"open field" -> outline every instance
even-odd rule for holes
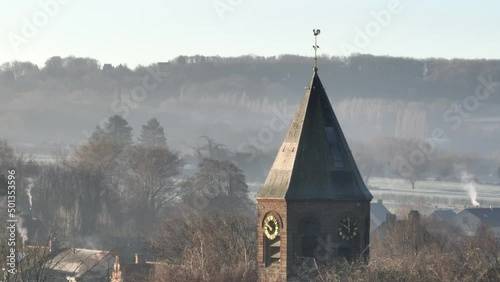
[[[464,184],[457,182],[435,181],[418,181],[414,190],[411,189],[411,185],[406,181],[402,179],[392,178],[372,177],[367,184],[374,197],[374,200],[383,199],[385,206],[393,212],[405,211],[409,209],[418,209],[424,214],[430,213],[437,208],[450,208],[459,211],[466,207],[472,206],[468,193],[464,188]],[[500,186],[496,185],[491,185],[475,184],[477,195],[477,200],[482,207],[500,207]],[[252,182],[248,183],[249,189],[249,196],[253,201],[257,192],[264,183]],[[36,159],[41,162],[50,163],[55,161],[54,157],[50,155],[40,155],[35,155]]]
[[[433,211],[436,207],[441,208],[449,208],[457,210],[472,206],[470,198],[462,183],[456,182],[434,181],[418,181],[414,190],[411,189],[411,185],[406,181],[402,179],[382,178],[373,177],[369,180],[368,184],[375,199],[383,199],[387,207],[394,212],[401,206],[406,207],[419,209],[425,214]],[[477,195],[477,200],[481,206],[486,207],[492,206],[496,207],[500,207],[500,186],[494,185],[489,185],[475,184]]]
[[[416,183],[416,187],[413,191],[410,184],[404,179],[372,177],[367,184],[374,197],[374,201],[379,199],[383,199],[384,204],[390,211],[395,213],[404,212],[409,209],[417,209],[424,214],[429,214],[437,208],[450,208],[459,211],[466,207],[471,207],[472,205],[470,198],[462,183],[456,182],[434,181],[420,181]],[[494,185],[489,185],[475,184],[477,195],[477,201],[484,207],[500,207],[500,186]],[[262,185],[262,183],[249,183],[250,198],[254,199],[256,193]]]

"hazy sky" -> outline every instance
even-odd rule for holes
[[[145,65],[159,61],[167,61],[179,55],[210,55],[233,56],[248,54],[271,56],[285,53],[289,54],[312,55],[312,28],[320,28],[322,32],[319,39],[320,52],[329,55],[347,55],[351,52],[398,56],[421,57],[500,58],[500,37],[498,31],[500,24],[500,2],[492,0],[478,1],[444,0],[390,0],[338,1],[330,0],[318,1],[276,0],[272,1],[256,0],[198,0],[194,1],[146,0],[139,1],[117,0],[82,0],[0,0],[0,63],[15,60],[28,60],[42,65],[48,57],[73,55],[93,57],[104,63],[126,63],[132,67],[141,64]]]

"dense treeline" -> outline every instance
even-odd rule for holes
[[[44,65],[37,66],[29,62],[9,62],[0,66],[0,90],[3,100],[0,116],[0,134],[17,146],[22,143],[37,144],[42,140],[49,144],[58,140],[63,143],[77,144],[87,139],[95,124],[114,114],[123,115],[137,130],[144,121],[142,117],[156,116],[170,135],[169,142],[177,147],[192,147],[194,139],[204,135],[216,137],[234,150],[249,151],[243,147],[257,138],[255,148],[266,153],[277,149],[311,75],[311,58],[289,55],[262,57],[247,56],[231,58],[194,56],[181,56],[171,61],[131,69],[125,65],[111,66],[92,58],[58,57],[49,58]],[[431,137],[436,128],[444,129],[448,146],[457,151],[468,151],[472,147],[476,153],[488,154],[497,149],[500,132],[496,126],[500,95],[500,60],[459,60],[398,58],[366,55],[354,55],[349,57],[323,57],[320,61],[320,75],[347,136],[359,140],[369,140],[376,136],[388,136],[423,139]],[[490,91],[486,100],[475,98],[477,88]],[[484,140],[483,146],[476,146],[476,139]]]
[[[303,78],[310,76],[311,58],[292,55],[283,55],[274,57],[265,57],[245,56],[232,58],[195,56],[180,56],[169,62],[138,67],[131,69],[124,64],[104,69],[101,63],[92,58],[56,57],[49,58],[43,67],[29,62],[8,62],[0,66],[0,92],[13,95],[20,91],[50,91],[52,95],[59,95],[76,90],[82,90],[111,93],[119,89],[133,87],[140,84],[144,76],[148,74],[147,68],[158,69],[169,74],[166,84],[162,84],[156,91],[163,92],[168,96],[187,84],[194,88],[203,88],[206,93],[217,94],[222,89],[229,91],[243,90],[250,93],[253,98],[272,97],[273,88],[288,90],[303,87]],[[500,60],[473,60],[457,59],[449,60],[432,58],[421,59],[358,55],[347,57],[321,57],[320,62],[321,71],[324,77],[331,77],[335,82],[332,87],[338,97],[354,96],[374,98],[378,97],[417,100],[442,98],[451,99],[462,99],[474,92],[478,84],[478,76],[482,74],[492,74],[494,78],[500,78]],[[274,93],[280,95],[284,93]]]

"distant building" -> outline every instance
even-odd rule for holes
[[[146,262],[142,254],[135,254],[135,263],[120,263],[119,257],[117,255],[113,266],[113,270],[111,276],[111,282],[126,282],[143,281],[148,277],[154,272],[156,263]]]
[[[79,282],[107,281],[114,282],[127,282],[146,281],[155,271],[157,266],[166,264],[158,262],[149,262],[145,260],[142,254],[135,254],[135,262],[131,263],[124,263],[120,262],[119,256],[113,256],[110,251],[84,249],[78,248],[60,248],[59,243],[55,240],[50,240],[48,245],[25,245],[23,249],[27,252],[20,255],[20,260],[24,259],[28,254],[40,262],[33,264],[29,264],[31,267],[23,272],[22,277],[29,279],[26,281],[35,281],[68,282],[66,281]],[[41,267],[37,266],[41,263]]]
[[[109,64],[104,64],[103,67],[103,72],[108,72],[114,69],[112,65],[112,64],[107,63]]]
[[[164,72],[168,72],[168,71],[170,64],[171,63],[165,62],[158,62],[157,65],[157,71],[160,73]]]
[[[375,203],[371,203],[370,208],[370,232],[372,232],[376,229],[382,224],[386,221],[388,214],[390,214],[389,210],[383,205],[383,201],[384,200],[380,199]]]
[[[474,235],[478,228],[483,224],[487,225],[494,232],[496,237],[500,239],[500,208],[467,208],[457,214],[452,220],[453,224],[461,229],[465,234],[470,236]]]
[[[456,215],[456,214],[453,210],[449,209],[438,209],[428,216],[428,219],[432,221],[437,221],[437,222],[441,221],[448,222],[452,220]]]
[[[109,281],[110,274],[114,263],[114,257],[108,251],[73,248],[65,248],[63,249],[51,248],[41,261],[45,261],[43,265],[43,270],[41,271],[36,267],[31,270],[29,277],[36,278],[45,279],[44,281],[60,282],[75,281],[73,282]]]
[[[417,210],[413,210],[409,212],[407,220],[398,220],[394,214],[388,213],[385,222],[384,222],[374,230],[371,234],[374,240],[386,244],[390,239],[393,235],[407,234],[412,237],[412,241],[416,242],[418,241],[421,243],[427,241],[430,237],[430,233],[422,223],[421,219],[420,214]]]

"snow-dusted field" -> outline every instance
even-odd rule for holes
[[[376,199],[383,199],[391,209],[397,208],[396,204],[414,208],[418,208],[428,212],[434,210],[436,206],[439,208],[450,208],[458,210],[472,206],[471,197],[474,196],[474,189],[466,188],[464,183],[439,181],[418,181],[414,190],[412,190],[411,185],[406,181],[402,179],[380,178],[374,177],[369,180],[368,184],[372,193]],[[500,186],[492,185],[473,184],[477,196],[477,200],[481,206],[491,206],[500,207]]]
[[[405,211],[409,209],[417,209],[424,214],[429,214],[437,208],[450,208],[459,211],[466,207],[471,207],[472,203],[468,190],[464,188],[465,183],[438,181],[417,181],[414,191],[408,182],[402,179],[372,177],[367,184],[374,197],[374,201],[382,199],[387,208],[393,212]],[[500,186],[491,185],[473,184],[477,194],[477,200],[481,206],[488,206],[500,207]],[[263,183],[248,183],[250,192],[249,196],[252,200]]]
[[[465,188],[463,183],[457,182],[433,181],[418,181],[414,190],[411,187],[410,183],[402,179],[392,178],[371,177],[367,185],[374,197],[374,201],[380,199],[384,200],[384,205],[393,212],[398,212],[399,210],[418,209],[424,214],[430,213],[437,208],[450,208],[458,211],[466,207],[472,207],[471,197],[471,193]],[[477,200],[482,207],[500,207],[500,186],[496,185],[491,185],[473,184],[477,195]],[[264,183],[253,182],[248,184],[249,188],[249,198],[254,199],[257,192]],[[33,156],[40,162],[51,163],[55,161],[54,156],[38,154]]]

